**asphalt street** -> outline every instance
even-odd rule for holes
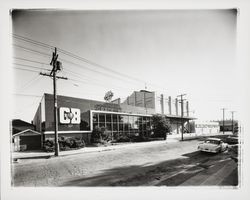
[[[127,145],[123,148],[119,148],[107,151],[85,153],[54,158],[44,159],[31,159],[23,160],[18,163],[13,163],[12,168],[13,186],[106,186],[236,186],[238,183],[238,165],[235,161],[231,159],[230,154],[227,152],[216,154],[202,153],[197,150],[197,146],[200,141],[195,140],[180,142],[169,142],[157,143],[151,142],[150,144],[137,146]]]

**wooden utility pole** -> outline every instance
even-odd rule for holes
[[[57,98],[56,81],[58,79],[63,79],[67,80],[67,78],[65,77],[60,77],[56,76],[57,71],[61,71],[62,69],[62,65],[60,61],[57,61],[58,56],[56,47],[54,53],[53,51],[52,59],[50,63],[53,67],[50,73],[51,74],[41,73],[39,74],[45,76],[53,77],[53,88],[54,106],[54,130],[55,148],[55,156],[58,156],[59,154],[58,133],[58,117]]]
[[[183,99],[183,95],[184,96],[187,94],[183,94],[176,96],[182,98],[180,99],[181,107],[181,123],[182,127],[181,134],[181,140],[183,141],[184,127],[184,108],[183,110],[184,105],[183,107],[184,100],[185,100],[187,99]]]
[[[232,117],[232,132],[234,135],[234,112],[237,112],[235,111],[231,111]]]
[[[223,112],[223,133],[224,135],[225,131],[224,129],[225,129],[224,125],[225,127],[225,112],[226,108],[222,108]]]

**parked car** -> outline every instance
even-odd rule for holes
[[[198,150],[205,152],[209,152],[216,153],[224,151],[228,148],[228,144],[223,142],[221,139],[217,138],[207,138],[206,140],[198,145]]]
[[[238,136],[228,136],[226,139],[226,143],[231,144],[238,144]]]

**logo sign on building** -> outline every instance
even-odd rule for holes
[[[75,108],[61,107],[60,106],[59,113],[59,119],[61,124],[80,124],[81,120],[80,109]]]
[[[94,108],[95,110],[108,111],[118,112],[122,110],[121,109],[120,106],[116,104],[105,103],[103,104],[96,104]]]

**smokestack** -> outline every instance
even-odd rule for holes
[[[164,97],[162,93],[161,95],[160,103],[161,105],[161,113],[163,116],[164,112]]]
[[[187,115],[189,118],[189,102],[187,100],[186,105],[186,109]]]
[[[171,105],[172,104],[171,100],[171,96],[169,96],[168,99],[169,112],[170,116],[172,114]]]
[[[176,97],[175,101],[176,113],[177,116],[178,114],[178,99]]]

